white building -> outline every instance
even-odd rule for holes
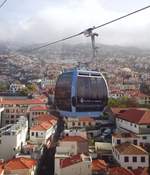
[[[2,122],[1,124],[2,117],[2,113],[4,110],[3,106],[1,109],[0,107],[0,128],[1,126]]]
[[[92,161],[90,157],[88,156],[83,155],[85,154],[80,154],[72,156],[71,156],[67,158],[62,158],[61,159],[60,154],[58,158],[57,156],[56,154],[55,161],[55,175],[91,175],[92,173]]]
[[[117,131],[124,132],[131,132],[135,134],[140,137],[140,143],[150,143],[150,110],[131,109],[129,109],[121,113],[116,116],[116,121]]]
[[[140,145],[141,144],[141,140],[140,137],[135,134],[130,132],[131,133],[127,132],[129,133],[125,132],[127,133],[123,133],[117,132],[119,133],[113,133],[112,136],[112,145],[113,147],[121,144],[124,143],[128,142],[129,143],[136,145]]]
[[[65,137],[61,140],[59,141],[59,145],[56,149],[57,154],[75,155],[78,154],[84,153],[88,153],[88,140],[80,136],[67,136]]]
[[[19,120],[16,124],[11,124],[7,125],[4,127],[0,129],[0,158],[2,158],[6,160],[11,158],[16,155],[16,153],[20,151],[21,150],[21,146],[25,144],[26,140],[27,133],[28,129],[28,122],[26,118],[22,116],[21,116]]]
[[[82,127],[80,128],[87,127],[91,127],[96,125],[96,121],[92,118],[88,117],[82,117],[80,118],[68,118],[67,121],[67,127],[68,129],[73,128],[79,128]]]
[[[24,84],[17,84],[11,83],[13,84],[10,84],[9,90],[11,93],[15,93],[20,91],[26,87]]]
[[[57,120],[53,116],[43,115],[44,116],[40,116],[37,118],[36,119],[33,126],[30,129],[30,140],[35,143],[45,143],[48,138],[55,133],[57,125]]]
[[[130,169],[145,168],[149,167],[149,157],[148,152],[147,152],[142,148],[139,146],[128,143],[123,143],[121,144],[116,146],[112,148],[113,155],[116,160],[121,166],[122,167]]]

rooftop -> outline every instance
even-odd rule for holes
[[[30,169],[34,166],[36,165],[36,161],[32,159],[21,157],[17,158],[15,158],[9,161],[5,164],[5,170],[8,171],[14,170],[25,169]]]
[[[112,175],[136,175],[130,170],[126,169],[122,167],[114,167],[109,169],[109,174]]]
[[[16,104],[23,105],[24,104],[28,105],[33,104],[42,104],[46,103],[42,101],[44,100],[38,99],[1,99],[0,101],[0,105],[3,104],[3,105]]]
[[[129,155],[148,155],[148,154],[144,149],[139,146],[128,143],[123,143],[119,145],[118,145],[115,147],[120,154]]]
[[[134,109],[130,109],[126,111],[121,113],[116,117],[119,118],[120,118],[127,121],[138,124],[150,124],[150,110],[146,110]]]
[[[30,108],[30,111],[48,111],[48,107],[46,106],[34,106]]]
[[[84,138],[80,136],[65,136],[61,141],[74,142],[87,142],[87,139]]]
[[[107,166],[106,162],[104,160],[96,159],[97,160],[92,160],[92,171],[101,171],[106,170]]]
[[[112,136],[116,138],[140,138],[138,136],[133,133],[129,132],[131,133],[127,133],[123,132],[125,133],[113,133]]]
[[[82,159],[80,155],[78,154],[79,155],[74,155],[68,158],[64,159],[60,161],[61,168],[63,168],[76,164],[83,161],[82,160]]]

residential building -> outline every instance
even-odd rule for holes
[[[4,163],[4,167],[5,175],[10,175],[14,174],[19,175],[34,175],[35,170],[36,166],[36,161],[32,159],[23,157],[18,157],[20,158],[15,158],[11,160],[9,160],[5,165]]]
[[[26,87],[24,84],[18,84],[12,83],[11,85],[10,83],[9,92],[11,93],[15,93],[20,91]]]
[[[67,121],[67,127],[68,129],[73,128],[79,128],[82,127],[80,128],[87,127],[91,127],[96,125],[96,121],[92,118],[88,117],[82,117],[80,118],[68,118]]]
[[[117,131],[126,132],[131,132],[135,134],[140,137],[140,142],[143,143],[150,143],[150,110],[138,109],[134,109],[128,109],[123,112],[122,112],[115,116],[116,117],[116,121]]]
[[[15,99],[15,97],[12,99],[2,99],[1,97],[0,102],[0,107],[4,107],[4,110],[2,116],[2,126],[5,126],[7,124],[13,124],[17,122],[20,116],[26,116],[27,118],[28,114],[28,111],[30,107],[40,105],[45,105],[45,102],[43,100],[39,99]]]
[[[112,148],[113,155],[115,159],[121,166],[122,167],[130,169],[145,168],[149,167],[149,156],[148,152],[145,151],[142,147],[128,143],[123,143],[121,144],[120,144]]]
[[[47,106],[45,105],[40,106],[42,105],[36,105],[38,106],[34,106],[30,107],[29,112],[29,127],[31,127],[34,120],[34,118],[35,120],[38,116],[43,115],[49,114],[48,110],[49,110]]]
[[[65,136],[64,138],[59,141],[59,146],[57,148],[57,154],[61,154],[74,155],[84,153],[86,153],[84,154],[88,153],[88,140],[80,136]]]
[[[140,140],[141,141],[140,137],[133,133],[129,132],[125,132],[121,133],[122,132],[116,132],[118,133],[113,133],[112,136],[112,146],[120,145],[120,144],[128,142],[129,143],[136,145],[140,145],[141,144]]]
[[[45,143],[48,138],[55,133],[57,125],[57,121],[55,117],[51,115],[43,115],[38,117],[37,116],[36,120],[35,120],[33,125],[30,129],[30,140],[34,143]]]
[[[16,153],[20,152],[22,145],[24,145],[26,142],[27,133],[28,129],[28,122],[26,118],[22,116],[21,116],[19,120],[16,124],[11,124],[7,125],[4,127],[0,129],[0,158],[2,158],[6,160],[11,159],[12,157],[16,155]]]
[[[57,157],[56,155],[55,162],[55,175],[79,175],[77,174],[84,175],[92,175],[92,161],[90,157],[83,154],[76,154],[78,155],[74,155],[66,158]]]

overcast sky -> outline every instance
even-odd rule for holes
[[[150,0],[8,0],[6,4],[0,10],[0,40],[7,41],[16,41],[32,43],[36,42],[40,43],[42,42],[53,41],[82,31],[89,27],[96,26],[135,10],[141,8],[145,6],[150,5]],[[150,7],[149,9],[122,20],[109,25],[97,30],[95,30],[99,35],[97,42],[107,44],[112,44],[132,46],[137,46],[146,47],[150,48]],[[76,42],[89,42],[90,40],[83,36],[81,36],[76,39],[69,40],[71,43]],[[0,3],[4,1],[0,0]]]

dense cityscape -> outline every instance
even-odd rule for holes
[[[150,174],[149,167],[150,139],[150,73],[149,69],[150,61],[150,51],[116,46],[99,45],[99,50],[94,61],[91,62],[90,49],[87,45],[63,45],[44,50],[45,55],[41,52],[30,54],[24,50],[20,51],[11,50],[4,47],[0,57],[0,97],[1,126],[0,131],[0,156],[1,160],[0,169],[0,174],[32,174],[36,173],[39,159],[41,157],[43,145],[48,145],[48,140],[55,132],[57,125],[58,119],[54,112],[54,103],[55,87],[58,76],[66,69],[71,69],[75,67],[82,68],[85,64],[91,70],[101,71],[105,77],[107,81],[109,89],[109,98],[108,105],[103,113],[97,118],[86,116],[79,118],[64,117],[64,129],[59,139],[56,147],[55,162],[55,175],[65,175],[70,174],[74,175],[78,174],[83,175],[103,175],[107,174],[112,175],[146,175]],[[48,162],[50,168],[52,162]]]

